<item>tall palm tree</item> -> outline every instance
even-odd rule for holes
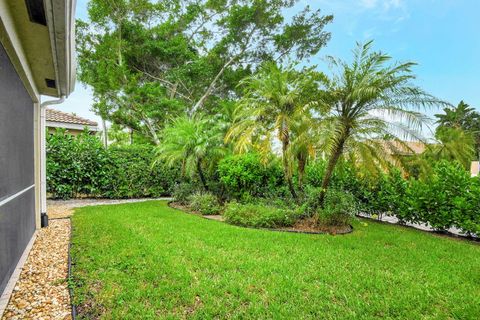
[[[293,174],[292,163],[288,153],[291,142],[293,122],[306,117],[309,111],[307,98],[309,91],[314,87],[315,77],[309,72],[304,73],[296,71],[291,68],[284,70],[273,63],[268,63],[256,74],[241,81],[240,85],[245,88],[244,95],[237,104],[236,115],[237,120],[226,134],[226,141],[234,140],[236,151],[245,151],[254,145],[261,146],[262,149],[272,149],[271,136],[276,135],[281,145],[282,161],[285,179],[290,192],[295,199],[297,197],[292,178]]]
[[[330,105],[332,109],[330,118],[334,128],[329,147],[329,158],[325,174],[323,178],[319,202],[322,206],[332,174],[339,159],[344,153],[353,154],[363,163],[373,166],[386,164],[386,153],[382,137],[388,136],[392,140],[399,143],[403,140],[414,139],[419,139],[421,126],[427,118],[415,109],[437,105],[449,105],[430,95],[411,83],[415,77],[411,70],[415,63],[391,63],[391,57],[381,52],[372,52],[372,41],[363,44],[358,44],[353,53],[353,62],[349,64],[345,61],[329,57],[333,70],[333,75],[329,81],[324,94],[320,96],[320,103]]]
[[[209,190],[203,167],[208,163],[210,165],[223,156],[226,151],[223,145],[224,133],[207,119],[199,115],[195,117],[182,116],[175,119],[168,125],[165,128],[162,133],[163,138],[156,150],[157,154],[157,161],[163,160],[171,166],[181,162],[183,174],[188,174],[192,176],[197,173],[202,184],[205,190]]]

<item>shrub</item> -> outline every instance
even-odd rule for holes
[[[433,168],[433,174],[424,181],[416,180],[411,181],[406,194],[405,202],[398,215],[404,221],[419,223],[428,223],[432,227],[438,230],[445,230],[452,227],[456,227],[467,233],[472,233],[476,234],[480,233],[480,190],[479,183],[474,179],[470,177],[468,172],[458,163],[450,163],[446,161],[441,161]]]
[[[237,199],[250,196],[257,197],[265,197],[274,193],[283,186],[283,175],[281,167],[275,162],[266,165],[262,163],[259,155],[254,153],[247,153],[249,154],[235,155],[227,157],[220,161],[218,168],[219,179],[224,186],[228,195]]]
[[[219,214],[222,208],[216,196],[211,193],[207,193],[197,192],[190,197],[190,205],[191,209],[199,212],[204,215],[212,215]]]
[[[356,214],[357,210],[356,199],[352,194],[337,190],[331,189],[326,194],[323,207],[320,211],[318,215],[319,223],[326,226],[345,226],[349,224],[352,218]]]
[[[274,228],[291,226],[295,223],[297,216],[293,210],[280,208],[259,204],[241,204],[237,202],[231,202],[226,207],[224,214],[225,220],[229,223],[236,225],[260,228]]]
[[[194,184],[188,183],[182,182],[184,183],[179,183],[174,186],[172,196],[174,201],[182,205],[188,205],[190,200],[190,198],[198,189]]]
[[[59,130],[55,134],[47,136],[47,190],[52,198],[68,199],[81,196],[113,198],[154,197],[171,195],[173,187],[180,178],[179,169],[171,169],[161,164],[151,167],[155,156],[153,148],[148,145],[136,145],[104,148],[98,137],[83,133],[77,136],[67,135],[65,131]]]

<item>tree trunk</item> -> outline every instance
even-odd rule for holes
[[[206,181],[201,165],[201,160],[198,160],[197,163],[197,168],[198,174],[200,178],[202,184],[206,192],[207,190],[208,192],[208,187]]]
[[[299,155],[298,158],[298,186],[299,190],[303,191],[303,185],[305,169],[306,164],[306,160],[304,156],[303,155]]]
[[[103,138],[104,148],[106,149],[108,146],[108,135],[107,131],[106,120],[102,117],[103,134]]]
[[[331,178],[337,163],[339,159],[343,152],[344,145],[349,134],[348,128],[342,135],[340,139],[336,145],[330,158],[322,181],[321,189],[319,199],[319,203],[320,207],[323,207],[326,193],[330,183]]]
[[[282,139],[282,153],[284,172],[285,179],[290,192],[292,196],[295,200],[297,199],[297,195],[293,184],[292,178],[289,172],[289,162],[287,156],[288,143],[288,139]]]

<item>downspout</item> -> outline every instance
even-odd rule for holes
[[[46,201],[46,107],[52,105],[63,103],[65,100],[65,96],[61,96],[61,98],[57,100],[52,100],[41,103],[40,108],[40,175],[41,179],[40,188],[40,198],[41,203],[40,207],[41,219],[41,227],[43,228],[48,226],[47,204]]]

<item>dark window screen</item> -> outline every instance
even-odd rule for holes
[[[9,201],[3,202],[34,184],[34,130],[33,119],[34,115],[33,102],[10,61],[2,45],[0,45],[0,294],[4,290],[9,278],[35,230],[35,190],[31,188]]]

